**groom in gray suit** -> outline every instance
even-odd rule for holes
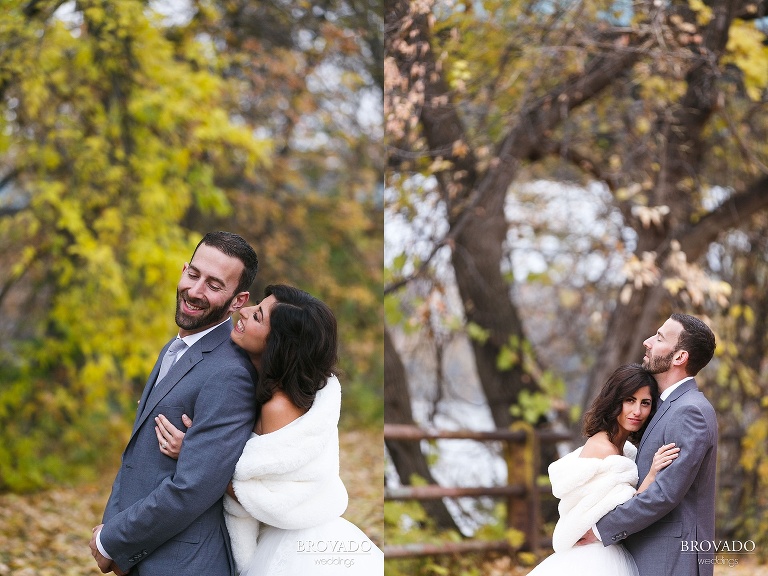
[[[176,322],[180,329],[177,337],[165,346],[150,375],[141,398],[133,428],[100,525],[95,527],[89,547],[101,571],[140,576],[234,576],[234,564],[223,514],[223,496],[255,421],[254,367],[245,354],[231,341],[231,314],[247,303],[259,262],[251,246],[238,235],[226,232],[208,233],[197,246],[190,262],[184,264],[177,290]],[[187,431],[184,443],[186,449],[174,460],[156,434],[155,420],[161,413],[183,431],[181,416],[185,413],[194,418],[195,426]]]
[[[714,409],[698,388],[693,377],[712,359],[715,348],[715,336],[700,319],[684,314],[673,314],[654,335],[643,342],[646,352],[642,364],[656,377],[662,401],[644,433],[637,454],[638,477],[644,478],[650,469],[654,454],[660,446],[674,442],[680,449],[679,456],[672,464],[658,472],[655,481],[649,488],[607,514],[593,528],[605,546],[623,541],[637,564],[640,576],[677,576],[712,575],[714,567],[713,542],[715,535],[715,480],[717,441],[717,421]],[[591,530],[579,544],[597,541]]]

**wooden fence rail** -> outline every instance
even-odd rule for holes
[[[525,542],[522,548],[535,552],[548,543],[540,538],[541,517],[540,512],[540,496],[542,492],[551,493],[550,488],[537,485],[541,444],[572,440],[572,436],[568,433],[535,430],[529,425],[519,421],[508,430],[477,431],[463,430],[451,431],[422,429],[412,425],[384,424],[384,436],[386,440],[406,441],[467,439],[481,442],[502,441],[507,469],[507,485],[488,487],[446,487],[435,485],[394,487],[385,489],[385,500],[424,500],[463,497],[489,497],[505,499],[507,504],[506,526],[524,532]],[[511,546],[507,540],[485,541],[467,539],[467,541],[433,544],[384,545],[385,559],[484,551],[511,551]]]

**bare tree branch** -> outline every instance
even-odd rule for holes
[[[714,241],[725,231],[739,227],[749,217],[763,210],[768,209],[768,176],[764,176],[751,184],[749,188],[743,192],[732,197],[681,234],[677,238],[689,261],[694,261],[701,257],[708,248],[709,244]],[[669,248],[669,241],[660,247],[660,253],[665,253]]]

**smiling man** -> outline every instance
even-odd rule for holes
[[[246,304],[259,262],[253,248],[240,236],[227,232],[207,233],[195,249],[190,262],[184,264],[177,288],[176,321],[179,328],[178,336],[164,347],[147,381],[138,409],[132,433],[122,457],[122,464],[114,482],[101,525],[94,527],[90,547],[101,571],[142,576],[179,575],[234,576],[234,565],[223,515],[223,496],[255,421],[255,371],[246,354],[229,339],[232,328],[231,315]],[[182,414],[188,414],[196,422],[184,439],[185,449],[175,461],[158,442],[155,420],[161,413],[183,431]]]
[[[715,337],[707,325],[698,318],[684,314],[672,314],[654,335],[644,341],[645,354],[642,365],[653,374],[658,384],[661,403],[641,439],[636,460],[640,479],[646,476],[652,464],[654,454],[661,445],[673,443],[680,448],[679,456],[673,463],[658,472],[655,480],[648,489],[608,513],[579,541],[587,545],[599,538],[607,546],[623,541],[636,562],[640,576],[711,576],[713,572],[713,553],[702,550],[698,543],[713,541],[715,534],[715,479],[717,444],[717,422],[714,408],[698,389],[694,376],[712,359],[715,348]]]

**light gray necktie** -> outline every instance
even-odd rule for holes
[[[162,362],[155,384],[155,386],[164,378],[177,359],[178,353],[187,347],[186,343],[181,339],[177,337],[167,350]]]

